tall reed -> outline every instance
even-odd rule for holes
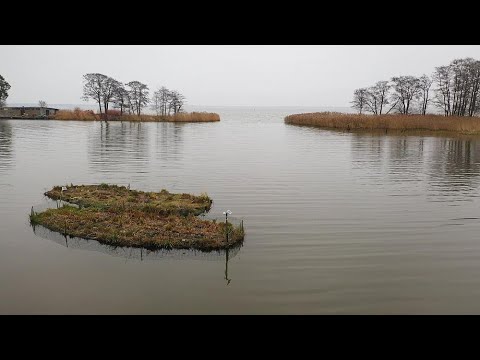
[[[95,114],[92,110],[81,110],[80,108],[76,108],[72,111],[73,110],[59,110],[53,117],[54,120],[73,120],[90,121],[99,120],[100,116]]]

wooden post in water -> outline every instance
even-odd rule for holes
[[[225,214],[226,218],[225,225],[226,238],[227,246],[228,244],[228,215],[233,213],[229,210],[226,211],[222,213]]]
[[[227,246],[228,244],[228,213],[226,213],[226,220],[225,224],[226,238]]]

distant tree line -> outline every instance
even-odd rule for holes
[[[177,91],[172,91],[162,87],[154,92],[152,99],[149,98],[149,89],[147,85],[137,81],[131,81],[127,83],[123,83],[106,75],[98,73],[88,73],[83,76],[83,97],[84,101],[93,100],[98,104],[100,114],[108,121],[108,112],[110,104],[115,108],[120,109],[120,115],[126,113],[140,115],[145,107],[151,102],[152,108],[156,111],[157,115],[166,115],[175,114],[181,111],[185,101],[185,97]]]
[[[429,104],[430,103],[442,110],[445,116],[472,116],[480,112],[480,61],[470,58],[453,60],[449,65],[437,67],[431,77],[425,74],[420,77],[410,76],[403,76],[393,77],[388,81],[380,81],[371,87],[355,89],[352,105],[360,114],[367,112],[377,115],[388,114],[393,111],[405,115],[415,113],[425,115]],[[429,95],[433,83],[435,85],[433,97]]]

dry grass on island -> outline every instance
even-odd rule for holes
[[[53,200],[62,200],[79,206],[65,205],[56,209],[49,209],[39,213],[31,212],[30,219],[32,225],[41,225],[53,231],[60,232],[66,235],[88,239],[93,239],[108,245],[119,246],[140,247],[150,249],[197,249],[206,251],[224,249],[241,243],[244,238],[243,223],[240,227],[229,223],[200,219],[198,215],[210,210],[212,201],[205,193],[199,196],[187,194],[174,194],[164,190],[160,192],[146,192],[131,190],[122,186],[103,184],[99,185],[89,185],[71,186],[63,191],[59,185],[44,194]]]
[[[220,117],[218,113],[199,112],[183,113],[183,112],[171,115],[147,115],[143,114],[139,115],[123,114],[121,116],[119,111],[111,110],[108,114],[108,121],[121,121],[144,122],[183,122],[181,123],[190,122],[215,122],[220,121]],[[91,110],[82,110],[78,108],[72,110],[59,110],[52,119],[55,120],[90,121],[96,121],[105,120],[105,115],[96,114]]]
[[[285,124],[312,126],[330,129],[337,129],[350,131],[355,130],[382,130],[386,132],[390,130],[403,132],[408,131],[448,131],[466,134],[480,134],[480,117],[445,116],[439,115],[368,115],[350,114],[331,112],[319,112],[317,113],[309,113],[289,115],[285,119]]]

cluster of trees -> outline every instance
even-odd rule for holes
[[[185,97],[177,91],[173,90],[174,91],[170,90],[165,87],[162,87],[155,91],[153,95],[151,108],[155,110],[157,115],[170,115],[173,111],[173,114],[179,113],[184,105]]]
[[[356,89],[354,92],[354,98],[352,102],[352,107],[358,110],[361,115],[364,112],[370,112],[376,115],[388,114],[393,111],[403,114],[408,114],[416,111],[417,112],[425,115],[429,101],[430,88],[432,84],[432,80],[426,75],[422,75],[421,77],[407,76],[392,77],[390,81],[380,81],[371,87]]]
[[[108,110],[110,104],[114,104],[114,107],[119,108],[122,115],[124,110],[128,110],[130,114],[135,114],[140,115],[142,108],[148,104],[149,100],[148,96],[149,94],[148,86],[138,81],[132,81],[125,84],[111,77],[98,73],[88,73],[83,76],[84,83],[83,88],[83,98],[86,102],[91,99],[98,103],[100,115],[105,114],[105,119],[108,119]]]
[[[6,100],[8,97],[8,91],[9,91],[11,87],[9,83],[6,81],[2,75],[0,75],[0,105],[1,107],[5,106],[6,102]]]
[[[461,116],[472,116],[480,111],[480,95],[479,91],[480,81],[480,61],[469,58],[457,59],[453,61],[447,66],[437,67],[433,75],[433,79],[437,85],[436,94],[436,105],[443,110],[446,116],[452,115]]]
[[[378,115],[387,114],[393,111],[402,114],[418,113],[425,116],[429,102],[443,111],[445,116],[472,116],[480,112],[480,61],[469,58],[453,60],[449,65],[436,67],[432,76],[422,75],[421,77],[409,76],[392,77],[389,81],[379,81],[372,87],[355,89],[352,105],[359,113],[368,112]],[[430,98],[430,90],[435,83],[434,96]]]
[[[100,115],[104,114],[104,118],[108,121],[108,113],[109,105],[113,104],[114,108],[120,109],[120,115],[127,111],[130,114],[140,115],[142,111],[150,102],[148,86],[138,81],[131,81],[127,83],[123,83],[111,77],[98,73],[90,73],[83,76],[84,83],[83,88],[83,98],[86,102],[91,99],[98,103]],[[185,99],[183,95],[176,91],[171,91],[164,87],[162,87],[154,92],[151,102],[153,103],[152,108],[156,110],[157,115],[164,115],[181,112]]]

